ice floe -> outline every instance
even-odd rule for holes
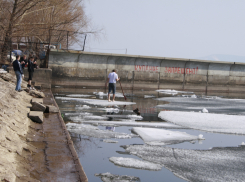
[[[67,100],[71,100],[85,103],[93,105],[108,106],[123,105],[133,105],[137,103],[134,102],[128,102],[118,101],[112,102],[108,102],[108,100],[91,99],[79,98],[63,97],[62,97],[55,97],[56,99]]]
[[[102,115],[103,117],[116,118],[121,118],[130,119],[137,120],[141,120],[144,118],[142,116],[134,115]]]
[[[66,123],[67,129],[68,131],[74,133],[83,135],[91,137],[99,138],[103,139],[116,138],[121,139],[128,138],[137,137],[137,135],[124,133],[113,132],[108,130],[101,130],[97,127],[89,125],[80,124],[74,123],[68,123],[67,125]]]
[[[151,145],[166,145],[180,143],[187,141],[192,141],[200,139],[204,139],[203,137],[199,136],[190,135],[185,132],[173,131],[161,129],[147,128],[134,127],[132,130],[132,132],[137,134],[143,139],[146,144]]]
[[[202,112],[204,113],[208,113],[208,110],[205,108],[203,108]]]
[[[84,112],[80,112],[78,113],[65,113],[66,116],[81,116],[92,115],[92,113]]]
[[[244,168],[245,160],[245,146],[221,148],[222,147],[213,148],[209,150],[194,150],[180,149],[165,147],[158,146],[140,145],[128,145],[124,147],[126,151],[139,157],[144,160],[162,165],[171,171],[177,176],[187,181],[195,182],[198,181],[218,182],[229,181],[237,181],[242,182],[245,178]]]
[[[100,92],[94,92],[95,95],[102,96],[102,97],[105,96],[107,97],[108,95],[108,93]],[[122,98],[124,97],[122,93],[120,93],[116,92],[115,95],[115,97]],[[114,96],[112,95],[114,94],[110,94],[110,97]]]
[[[194,93],[192,92],[181,91],[166,89],[168,90],[156,90],[156,91],[164,94],[175,95],[182,93],[188,93],[186,94],[190,93],[189,94]]]
[[[118,141],[108,139],[104,139],[103,142],[108,143],[118,143]]]
[[[191,112],[169,111],[161,111],[158,116],[162,119],[173,123],[179,125],[190,128],[195,129],[206,131],[222,133],[239,134],[245,134],[245,117],[240,115],[227,115],[223,114],[201,113]]]
[[[204,108],[206,108],[209,112],[214,113],[236,114],[241,114],[245,115],[245,100],[243,99],[228,99],[222,98],[216,99],[196,98],[175,97],[166,97],[162,98],[157,98],[156,100],[169,102],[169,104],[159,105],[155,107],[160,108],[161,108],[169,110],[188,111],[200,111]]]
[[[148,123],[150,122],[129,122],[113,121],[83,121],[83,123],[88,124],[93,124],[105,126],[111,125],[109,126],[129,126],[144,127],[157,128],[174,129],[184,129],[184,127],[173,124],[172,123],[160,122],[152,123],[154,122]]]
[[[147,170],[151,170],[156,171],[161,170],[162,166],[158,164],[146,161],[144,161],[132,158],[115,157],[113,157],[109,158],[110,161],[119,166],[130,168],[133,168]]]
[[[140,178],[132,176],[122,175],[123,176],[118,175],[114,175],[110,173],[101,173],[99,174],[95,174],[95,176],[100,177],[103,182],[140,182]]]
[[[153,95],[144,95],[144,98],[155,98],[155,96]]]
[[[65,96],[67,96],[67,97],[80,98],[87,97],[91,97],[92,95],[78,94],[70,94]]]

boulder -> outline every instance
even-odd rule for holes
[[[31,101],[31,103],[36,102],[42,104],[43,104],[43,99],[41,98],[33,98]]]
[[[29,93],[30,95],[38,98],[45,98],[45,96],[43,92],[40,92],[36,90],[30,90]]]
[[[42,104],[37,102],[32,102],[32,107],[30,108],[32,112],[33,111],[38,111],[45,112],[46,108],[47,107]]]
[[[58,113],[59,112],[59,108],[58,108],[55,106],[51,105],[47,105],[47,112],[50,113]]]
[[[29,114],[29,118],[34,122],[39,123],[43,123],[43,112],[37,111],[31,111]]]

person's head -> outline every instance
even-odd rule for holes
[[[27,56],[25,55],[23,55],[23,57],[25,60]]]
[[[16,57],[16,60],[20,60],[20,56],[18,54]]]
[[[112,72],[116,72],[116,69],[113,69]]]
[[[30,57],[30,59],[33,63],[34,60],[34,57]]]

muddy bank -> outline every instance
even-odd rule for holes
[[[0,180],[13,182],[18,181],[87,181],[86,176],[78,159],[69,136],[59,112],[51,114],[47,113],[44,114],[44,120],[42,124],[35,123],[27,117],[30,110],[32,96],[39,96],[34,93],[28,93],[24,91],[20,92],[15,92],[15,77],[10,74],[0,74],[0,128],[1,132],[0,139]],[[50,90],[46,90],[44,102],[45,105],[56,105]],[[26,88],[27,83],[23,81],[22,89]]]

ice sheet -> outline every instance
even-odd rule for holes
[[[179,143],[187,141],[192,141],[200,139],[202,139],[198,137],[200,136],[196,136],[190,135],[185,132],[173,131],[161,129],[147,128],[134,127],[132,130],[132,132],[137,134],[143,139],[146,144],[153,145],[166,145]],[[203,139],[205,138],[201,138]]]
[[[108,100],[91,99],[76,98],[64,97],[63,97],[54,97],[57,99],[66,100],[70,100],[77,101],[93,105],[108,106],[123,105],[133,105],[137,103],[134,102],[126,102],[118,101],[112,102],[108,102]]]
[[[169,102],[169,104],[162,105],[158,105],[157,107],[169,110],[184,111],[202,111],[203,108],[206,108],[210,113],[214,113],[235,114],[241,114],[245,115],[245,100],[243,99],[229,99],[213,97],[208,99],[206,97],[202,98],[194,98],[174,97],[166,97],[162,98],[155,99],[157,100]]]
[[[123,176],[118,175],[114,175],[110,173],[101,173],[99,174],[95,174],[95,176],[100,177],[102,178],[100,179],[104,182],[140,182],[140,178],[132,176],[123,175]]]
[[[136,135],[132,134],[123,133],[113,132],[109,130],[101,130],[97,127],[89,125],[80,124],[74,123],[68,123],[67,125],[66,123],[67,129],[70,132],[79,134],[91,137],[106,139],[113,138],[123,139],[128,138],[137,137]]]
[[[80,116],[93,115],[91,113],[85,112],[80,112],[78,113],[65,113],[66,116]]]
[[[123,147],[129,152],[145,160],[162,165],[171,171],[177,176],[187,181],[196,182],[196,181],[209,182],[239,181],[240,182],[244,181],[245,177],[245,146],[236,147],[218,148],[213,148],[209,150],[192,150],[180,149],[165,147],[158,146],[140,145],[131,145]]]
[[[83,123],[88,124],[92,124],[103,125],[103,126],[107,125],[114,126],[112,125],[117,126],[132,126],[145,127],[158,128],[175,129],[184,129],[184,127],[176,125],[170,123],[162,122],[153,123],[152,121],[152,123],[146,122],[129,122],[113,121],[83,121]]]
[[[200,130],[214,132],[222,133],[239,134],[245,134],[245,117],[240,115],[230,115],[222,114],[202,113],[190,112],[170,111],[161,111],[158,116],[162,119],[182,126]]]
[[[158,164],[146,161],[144,161],[132,158],[115,157],[113,157],[109,158],[110,161],[119,166],[130,168],[134,168],[138,169],[149,170],[156,171],[161,170],[162,166]]]
[[[76,94],[70,94],[65,96],[67,96],[67,97],[80,98],[87,97],[91,97],[92,95]]]

